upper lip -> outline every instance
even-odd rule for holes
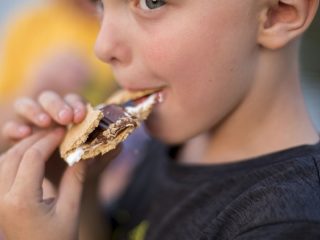
[[[143,91],[158,92],[164,89],[166,87],[150,87],[146,88],[132,88],[130,89],[131,88],[127,89],[129,88],[125,89],[132,92]]]
[[[158,92],[164,89],[167,86],[152,86],[136,87],[138,86],[132,87],[122,86],[122,88],[128,91],[133,92],[143,91]]]
[[[122,78],[119,76],[117,77],[116,75],[116,79],[118,84],[122,89],[133,92],[139,91],[154,90],[159,91],[167,87],[167,84],[163,82],[160,82],[155,80],[149,79],[151,80],[144,79],[144,80],[137,78],[136,77],[137,80],[135,81],[134,82],[132,78],[135,76],[133,76],[129,78]]]

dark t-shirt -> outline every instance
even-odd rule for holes
[[[231,164],[188,166],[174,162],[168,155],[167,149],[158,142],[152,142],[148,147],[148,152],[144,159],[136,169],[131,182],[121,198],[108,209],[108,213],[111,218],[114,239],[147,240],[205,240],[209,239],[220,240],[245,240],[249,239],[262,240],[315,240],[320,238],[320,143],[313,145],[305,145]]]

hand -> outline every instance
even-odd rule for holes
[[[42,129],[50,128],[53,126],[66,126],[72,123],[80,123],[85,118],[86,112],[85,104],[82,100],[81,97],[75,94],[68,94],[63,98],[56,93],[51,91],[46,91],[39,95],[38,102],[30,98],[22,98],[17,100],[15,104],[15,111],[20,119],[16,119],[5,124],[2,130],[3,137],[11,141],[19,141]],[[116,155],[118,151],[113,151],[107,158],[101,157],[90,161],[89,172],[89,178],[90,182],[97,182],[100,175],[110,159],[110,156]],[[51,176],[55,175],[58,176],[64,166],[60,166],[59,161],[49,161],[49,167],[54,174],[50,174],[50,171],[48,171]],[[55,154],[55,160],[60,157]]]
[[[23,122],[16,120],[6,123],[2,131],[5,138],[15,141],[20,141],[37,132],[42,129],[49,128],[56,125],[65,126],[71,123],[79,123],[84,119],[86,112],[85,105],[79,96],[72,94],[63,98],[51,91],[42,93],[36,101],[29,98],[19,99],[15,105],[15,111],[23,120]],[[95,233],[96,239],[102,239],[108,234],[106,224],[100,211],[99,202],[97,198],[97,188],[100,175],[110,161],[117,154],[117,150],[113,152],[97,159],[86,161],[88,166],[87,173],[87,179],[85,183],[85,188],[83,200],[81,216],[81,232],[85,239],[90,239]],[[61,174],[66,166],[65,164],[61,166],[62,160],[57,158],[57,153],[54,159],[50,159],[47,164],[47,168],[46,175],[51,182],[46,182],[46,186],[50,187],[53,196],[56,191]],[[48,188],[43,189],[47,192]],[[24,131],[19,131],[20,128]],[[93,222],[96,224],[91,224]]]
[[[30,69],[22,81],[22,85],[15,94],[11,94],[11,97],[8,96],[4,101],[0,102],[1,115],[0,116],[0,123],[1,129],[5,122],[6,122],[14,116],[13,105],[14,100],[19,96],[37,97],[42,92],[46,90],[55,91],[61,95],[65,95],[69,92],[74,92],[81,93],[88,85],[92,75],[91,71],[91,67],[87,59],[80,53],[78,49],[73,49],[69,47],[60,47],[41,59],[38,64],[34,64],[32,69]],[[9,148],[11,143],[9,142],[0,135],[0,152],[1,152]],[[17,129],[20,133],[20,135],[24,135],[30,132],[29,128],[22,127]]]
[[[81,162],[72,167],[66,169],[63,175],[56,199],[43,199],[42,184],[44,180],[45,164],[48,158],[58,146],[62,140],[64,131],[60,128],[54,130],[39,132],[23,140],[0,157],[0,227],[8,240],[30,239],[35,240],[45,239],[50,240],[56,239],[73,240],[78,239],[78,230],[81,196],[86,169],[86,162]]]
[[[40,94],[37,101],[30,98],[22,98],[17,100],[14,105],[14,110],[17,116],[15,120],[7,122],[2,129],[2,134],[5,139],[9,141],[19,141],[26,137],[31,135],[33,131],[37,131],[38,129],[49,128],[55,125],[66,126],[71,123],[79,123],[85,118],[86,112],[86,108],[80,96],[73,94],[68,94],[63,98],[56,93],[51,91],[47,91]]]

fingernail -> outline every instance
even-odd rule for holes
[[[64,109],[60,111],[58,115],[59,119],[62,120],[66,120],[69,116],[69,111],[66,109]]]
[[[29,131],[30,130],[29,127],[25,126],[20,126],[18,129],[18,131],[22,134],[27,134]]]
[[[83,117],[83,112],[81,108],[78,108],[74,110],[74,119],[77,121]]]
[[[84,117],[86,112],[86,108],[82,103],[78,103],[75,108],[74,110],[74,114],[79,116],[80,117]]]
[[[81,113],[82,112],[82,108],[78,107],[74,109],[74,114],[76,115]]]
[[[74,108],[78,111],[83,111],[84,110],[84,106],[83,103],[79,102],[75,105],[77,106]]]
[[[38,116],[38,121],[41,123],[47,123],[49,121],[49,117],[45,114],[43,113]]]

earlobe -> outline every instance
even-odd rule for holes
[[[308,28],[312,21],[316,13],[319,4],[319,0],[279,0],[271,2],[274,4],[266,5],[260,17],[260,25],[258,39],[258,43],[262,46],[268,49],[278,49],[284,47],[288,43],[299,36]]]

